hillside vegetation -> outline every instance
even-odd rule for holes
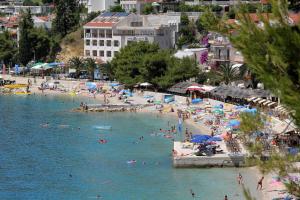
[[[76,31],[71,33],[70,33],[63,38],[60,44],[61,48],[61,52],[59,53],[57,57],[59,61],[67,63],[69,59],[70,59],[73,57],[83,57],[84,41],[82,35],[82,30],[81,28]]]

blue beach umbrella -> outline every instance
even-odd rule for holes
[[[209,142],[222,141],[222,138],[219,136],[215,136],[210,138],[206,141]]]
[[[96,83],[92,82],[87,82],[86,85],[87,88],[91,90],[92,89],[96,89],[97,87]]]
[[[240,125],[240,121],[236,120],[230,120],[228,124],[228,126],[233,127],[238,127]]]
[[[121,85],[118,83],[111,83],[110,85],[111,87],[115,87]]]
[[[198,143],[203,143],[207,141],[207,140],[211,138],[211,136],[207,135],[193,135],[192,138],[191,142]]]

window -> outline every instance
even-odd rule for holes
[[[107,57],[111,57],[111,51],[107,51],[106,54]]]
[[[85,51],[85,56],[90,56],[90,51],[88,50]]]
[[[112,30],[110,29],[106,29],[106,38],[112,38]]]
[[[96,29],[92,29],[92,37],[97,38],[98,36],[98,30]]]
[[[93,56],[97,57],[97,50],[93,50]]]
[[[139,27],[143,26],[143,22],[131,22],[131,26],[134,27]]]
[[[106,46],[111,46],[111,40],[107,40],[106,42]]]
[[[104,51],[99,51],[99,55],[100,57],[104,57]]]
[[[118,40],[114,40],[114,47],[118,47],[119,45],[119,41]]]
[[[97,40],[93,40],[92,43],[93,46],[97,46]]]
[[[85,32],[85,38],[90,38],[91,36],[90,29],[86,29]]]
[[[114,51],[114,56],[116,56],[119,52],[118,51]]]
[[[90,40],[86,40],[86,46],[90,46]]]
[[[101,29],[99,31],[99,36],[100,38],[104,38],[105,36],[105,30]]]
[[[99,42],[99,46],[104,46],[104,40],[100,40]]]

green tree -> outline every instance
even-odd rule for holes
[[[110,12],[125,12],[125,11],[122,7],[121,5],[114,5],[116,6],[111,6],[110,8]]]
[[[91,21],[100,15],[101,13],[99,10],[98,12],[94,12],[88,13],[87,17],[84,22],[85,23],[87,23]]]
[[[69,67],[72,68],[76,69],[77,78],[79,75],[80,69],[81,71],[84,67],[84,64],[82,59],[79,57],[72,57],[68,62]]]
[[[154,10],[152,5],[150,4],[152,3],[149,3],[145,4],[142,10],[142,13],[146,15],[148,15],[152,13],[153,13]]]
[[[43,5],[44,4],[48,4],[53,3],[53,0],[42,0]]]
[[[299,55],[300,49],[300,25],[291,25],[288,21],[288,4],[286,0],[271,0],[272,15],[268,16],[272,19],[268,20],[259,13],[260,18],[264,26],[260,27],[252,21],[249,15],[249,8],[241,5],[237,13],[239,21],[237,25],[229,26],[215,16],[217,20],[211,24],[207,23],[207,29],[216,30],[228,36],[234,47],[242,52],[245,61],[250,69],[264,84],[264,85],[280,98],[282,103],[286,105],[290,109],[295,111],[292,115],[295,121],[296,125],[300,126],[300,106],[299,102],[300,96],[300,59]],[[256,160],[262,171],[266,173],[272,171],[277,172],[281,176],[290,171],[292,162],[295,162],[298,158],[294,156],[292,157],[276,153],[272,153],[267,161]],[[288,187],[289,191],[299,196],[300,185],[292,183]],[[235,34],[230,34],[229,30],[236,29]]]
[[[232,7],[230,7],[230,9],[227,13],[227,17],[230,19],[235,19],[235,14],[236,16],[235,11],[236,10]]]
[[[259,113],[260,112],[254,114],[252,113],[248,113],[244,112],[239,115],[240,119],[241,122],[240,127],[241,132],[247,136],[247,137],[251,134],[255,132],[263,129],[264,127],[265,118]]]
[[[84,61],[84,65],[88,72],[89,72],[92,79],[93,81],[94,79],[94,72],[97,67],[97,65],[94,59],[92,58],[86,58]]]
[[[24,6],[37,6],[40,4],[38,2],[34,2],[31,0],[24,0],[23,3]]]
[[[238,79],[239,71],[238,73],[238,68],[234,68],[230,65],[228,64],[224,64],[226,65],[220,65],[219,69],[216,72],[220,78],[220,81],[222,81],[227,85],[231,82],[237,79]]]
[[[114,73],[116,79],[130,87],[134,85],[139,82],[143,82],[147,81],[162,89],[165,89],[177,82],[180,81],[186,80],[192,77],[196,77],[198,73],[198,69],[194,60],[188,58],[180,59],[174,58],[171,52],[167,50],[160,50],[158,44],[152,44],[145,42],[133,42],[128,45],[124,48],[122,48],[118,55],[114,57],[111,63]]]
[[[80,16],[79,15],[79,8],[78,1],[76,0],[54,0],[55,6],[56,4],[55,11],[55,16],[56,16],[54,20],[52,26],[55,33],[61,35],[62,37],[66,35],[78,27],[79,23]]]
[[[180,25],[183,26],[187,26],[188,25],[190,21],[187,14],[184,12],[182,14],[181,12],[180,21]]]
[[[6,65],[10,63],[8,62],[11,62],[14,56],[17,52],[16,44],[12,39],[9,33],[7,32],[3,32],[5,33],[0,33],[0,61],[4,62]]]
[[[39,61],[46,61],[47,58],[49,54],[51,47],[51,42],[49,37],[48,34],[45,29],[41,28],[32,28],[29,34],[29,40],[31,43],[31,49],[34,53],[35,59]]]
[[[21,14],[21,19],[19,25],[20,30],[19,49],[19,59],[22,64],[25,65],[31,60],[32,60],[33,56],[32,48],[32,44],[30,40],[30,33],[33,28],[33,22],[30,10],[28,9],[27,11]]]
[[[286,0],[279,0],[277,1],[271,1],[272,5],[272,21],[276,21],[276,26],[273,25],[261,16],[261,20],[264,24],[264,28],[260,28],[252,21],[247,13],[248,10],[242,6],[238,13],[240,21],[238,25],[228,26],[224,26],[223,20],[218,19],[213,13],[207,14],[207,20],[211,20],[211,15],[215,20],[205,24],[205,28],[219,31],[228,36],[234,47],[241,52],[247,65],[250,69],[264,84],[268,88],[282,100],[280,101],[290,109],[296,111],[292,115],[297,125],[300,125],[300,104],[296,102],[300,99],[300,59],[299,55],[300,49],[300,36],[299,25],[292,26],[286,19],[288,19],[288,6]],[[228,30],[233,28],[237,30],[235,34],[229,34]],[[206,21],[204,17],[202,21]]]

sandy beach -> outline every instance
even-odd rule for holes
[[[279,187],[275,187],[271,184],[275,175],[271,174],[265,175],[265,178],[263,182],[263,190],[256,190],[257,182],[262,176],[259,171],[255,166],[250,168],[237,168],[237,176],[240,170],[243,174],[245,187],[250,189],[251,194],[258,199],[267,200],[272,200],[273,198],[284,197],[284,193],[282,192],[285,188],[283,186]],[[82,81],[63,80],[59,80],[60,84],[64,87],[65,91],[57,90],[51,90],[47,89],[43,91],[38,88],[44,80],[42,79],[36,79],[36,81],[32,78],[30,78],[32,85],[30,88],[32,94],[55,95],[72,95],[69,93],[78,87]],[[143,95],[135,93],[133,97],[129,97],[129,101],[133,104],[147,104],[147,102],[143,96],[144,95],[152,95],[156,99],[160,99],[163,94],[159,93],[151,92],[144,92]],[[211,131],[210,127],[207,126],[203,123],[195,123],[193,119],[189,118],[190,119],[185,120],[185,123],[193,127],[201,133],[209,134]],[[87,98],[91,98],[99,102],[99,104],[104,103],[104,95],[102,94],[91,95],[88,91],[84,90],[80,90],[80,92],[76,95]],[[186,106],[185,103],[185,97],[176,97],[176,103],[171,105],[176,110],[179,108]],[[124,104],[124,101],[119,100],[117,96],[111,97],[107,96],[110,104]],[[16,83],[21,84],[19,83],[28,84],[28,78],[24,77],[12,77],[11,80],[16,80]],[[141,112],[154,112],[158,113],[154,105],[141,110]],[[166,106],[167,109],[164,109],[162,113],[170,115],[177,115],[176,112],[169,112],[168,110],[170,106]],[[213,105],[219,103],[213,100],[206,100]],[[108,85],[110,83],[104,83],[104,85]],[[237,177],[232,177],[235,179]]]

